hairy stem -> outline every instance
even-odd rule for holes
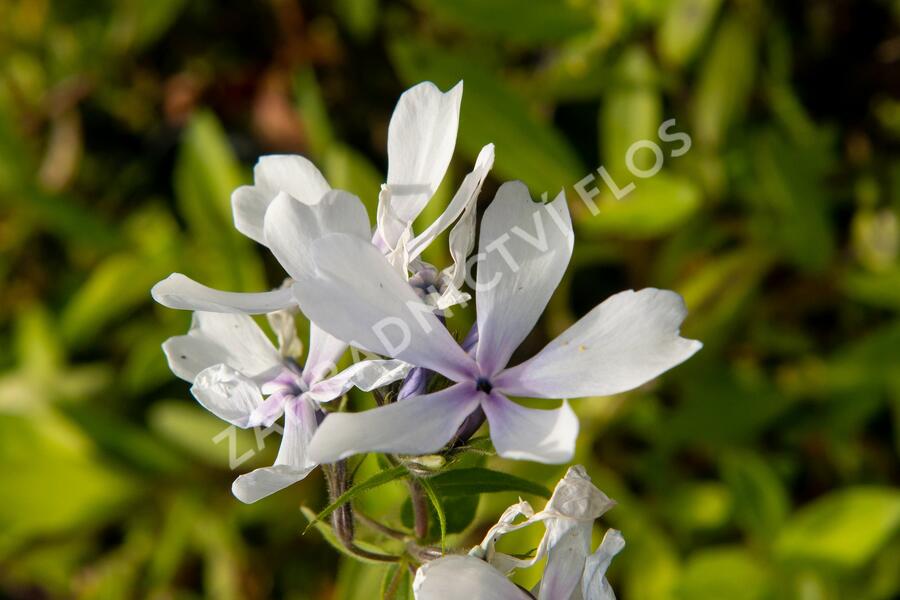
[[[343,545],[350,549],[354,538],[354,523],[351,503],[347,502],[332,512],[332,525],[336,535]],[[346,461],[342,460],[336,463],[325,471],[329,490],[330,501],[334,501],[350,488],[350,484],[346,468]]]
[[[424,539],[428,533],[428,501],[424,491],[420,484],[415,479],[410,479],[408,482],[410,492],[410,496],[414,520],[414,532],[417,539]]]

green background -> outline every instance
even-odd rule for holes
[[[648,286],[679,290],[691,310],[682,332],[706,343],[697,357],[645,387],[618,397],[574,401],[582,425],[577,458],[619,504],[602,522],[623,530],[628,544],[610,574],[622,599],[888,599],[900,596],[900,226],[900,5],[896,1],[530,0],[272,2],[5,0],[0,12],[0,598],[373,598],[384,569],[340,561],[316,531],[302,536],[301,504],[320,510],[325,502],[321,474],[251,507],[230,496],[229,438],[214,442],[223,424],[200,409],[166,367],[159,343],[187,329],[190,315],[153,305],[148,288],[174,270],[216,287],[250,291],[278,284],[283,274],[272,258],[231,227],[229,192],[249,180],[257,155],[279,152],[303,153],[320,166],[333,186],[352,190],[372,208],[385,170],[387,124],[397,96],[408,86],[429,78],[444,89],[463,78],[465,87],[456,159],[430,213],[440,210],[484,143],[496,143],[497,163],[481,197],[483,206],[503,179],[523,179],[536,197],[566,188],[576,223],[576,246],[570,272],[520,356],[525,357],[610,293]],[[622,161],[632,141],[657,138],[657,126],[670,117],[693,141],[686,155],[668,156],[681,144],[663,142],[665,168],[649,180],[632,177]],[[571,187],[602,164],[620,186],[634,180],[635,191],[620,202],[603,193],[596,217],[586,210]],[[357,506],[398,525],[405,488],[394,483],[364,495]],[[484,495],[474,524],[450,540],[459,547],[474,543],[516,494]],[[237,454],[263,446],[239,471],[272,462],[278,440],[239,432]],[[553,485],[565,469],[491,459],[490,466]],[[537,530],[518,538],[519,553],[535,545]],[[447,259],[436,246],[427,257],[441,264]],[[519,580],[527,586],[540,574],[524,571]]]

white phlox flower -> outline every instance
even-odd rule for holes
[[[269,248],[287,272],[295,279],[304,278],[313,267],[311,245],[324,235],[340,233],[366,238],[406,279],[411,262],[416,260],[435,238],[456,222],[450,235],[450,253],[454,263],[439,275],[445,292],[433,301],[442,309],[466,298],[459,290],[464,277],[464,261],[474,242],[475,204],[483,182],[493,163],[493,144],[486,145],[479,154],[475,167],[464,179],[445,211],[419,235],[413,235],[412,224],[435,193],[448,167],[455,146],[462,93],[462,82],[445,94],[428,81],[413,87],[402,94],[390,121],[388,140],[388,176],[379,195],[377,226],[372,230],[364,205],[355,195],[331,188],[322,174],[306,157],[292,155],[261,156],[254,170],[254,184],[240,187],[231,195],[235,227],[248,237]],[[152,295],[159,303],[175,309],[262,314],[297,305],[288,288],[256,293],[237,293],[212,289],[176,272],[153,287]]]
[[[305,363],[302,367],[296,360],[301,344],[297,338],[294,316],[286,310],[266,315],[279,341],[277,349],[250,316],[236,313],[195,312],[189,334],[169,338],[163,345],[170,367],[176,375],[192,383],[191,392],[202,406],[223,420],[240,428],[269,427],[283,416],[282,442],[274,466],[257,469],[236,479],[231,489],[237,498],[248,503],[257,501],[304,478],[317,464],[308,453],[309,444],[320,422],[327,417],[320,404],[339,398],[353,386],[366,390],[374,389],[405,377],[411,366],[398,360],[370,360],[358,362],[336,374],[336,365],[347,346],[313,326]]]

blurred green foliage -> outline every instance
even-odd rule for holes
[[[196,405],[167,369],[159,344],[187,328],[189,316],[152,305],[148,287],[174,270],[225,289],[254,290],[280,283],[278,265],[232,228],[228,197],[261,153],[298,152],[313,158],[334,186],[351,190],[373,208],[384,170],[387,121],[397,97],[409,85],[429,78],[444,87],[466,80],[456,162],[438,204],[487,142],[496,143],[497,161],[483,203],[502,179],[523,179],[537,196],[566,188],[579,231],[572,267],[523,357],[612,292],[629,287],[666,286],[684,294],[691,311],[684,333],[707,344],[699,356],[645,388],[620,397],[575,402],[583,426],[577,458],[620,505],[607,516],[629,542],[610,574],[621,598],[645,599],[894,599],[900,595],[900,166],[900,5],[895,0],[779,3],[748,0],[569,0],[272,2],[9,0],[0,4],[0,533],[0,596],[12,598],[371,598],[387,578],[383,567],[340,561],[316,531],[305,534],[300,504],[320,510],[326,503],[319,475],[254,506],[243,506],[229,495],[229,453],[252,456],[238,470],[271,462],[275,445],[253,432],[229,432]],[[470,513],[449,542],[470,544],[517,494],[502,490],[456,510]],[[357,508],[401,526],[405,488],[393,482],[358,497]],[[640,139],[659,141],[666,155],[663,171],[649,179],[634,178],[623,163],[630,144]],[[594,217],[572,187],[602,164],[620,187],[634,181],[634,192],[619,201],[601,184]],[[671,117],[693,139],[690,151],[677,158],[656,130]],[[552,487],[563,468],[508,462],[501,468]],[[371,458],[358,469],[359,482],[379,471]]]

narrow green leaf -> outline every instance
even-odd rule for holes
[[[485,468],[475,467],[445,471],[427,480],[436,492],[443,496],[466,495],[485,493],[514,491],[532,494],[546,498],[551,497],[551,492],[546,487],[528,480],[509,474]]]
[[[319,522],[328,517],[333,511],[362,493],[380,486],[395,480],[407,474],[407,470],[402,464],[387,470],[382,471],[363,482],[356,485],[340,496],[333,502],[316,516],[309,524],[306,529],[307,532],[310,527],[316,526]]]
[[[445,514],[444,509],[438,496],[429,480],[421,479],[419,481],[429,498],[437,514],[440,526],[441,534],[441,546],[442,552],[445,548],[445,541],[447,529],[446,515]]]
[[[880,549],[900,528],[900,491],[888,487],[861,486],[833,492],[803,508],[787,522],[775,543],[776,556],[785,562],[811,564],[851,569],[861,568],[875,557]]]
[[[756,75],[757,61],[755,57],[757,41],[752,26],[733,13],[727,17],[720,25],[702,66],[692,108],[694,125],[693,136],[704,146],[719,147],[730,127],[742,117],[748,103]]]
[[[668,4],[664,18],[656,33],[656,44],[660,55],[664,62],[679,67],[691,61],[698,51],[709,31],[722,0],[677,0]]]
[[[399,563],[391,565],[386,569],[381,588],[381,598],[384,600],[409,600],[411,597],[411,587],[410,574],[406,560],[401,560]]]

